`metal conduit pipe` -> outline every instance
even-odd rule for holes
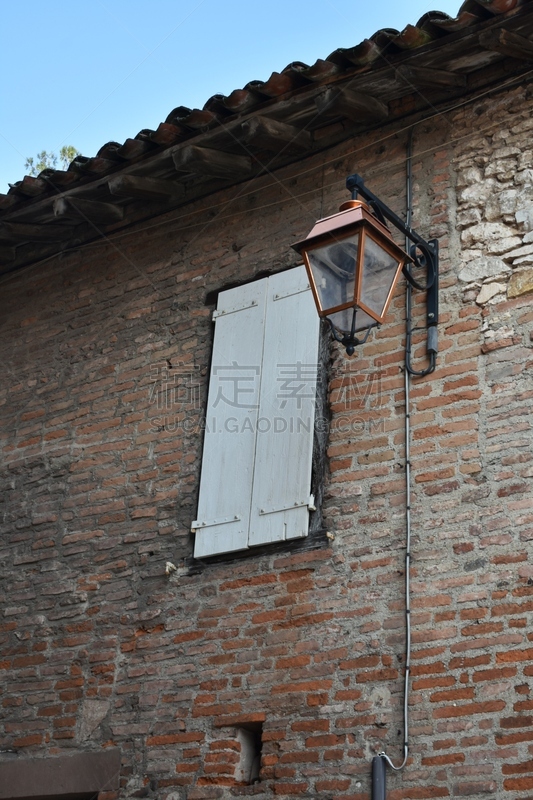
[[[431,362],[426,370],[416,371],[411,367],[412,321],[412,296],[413,286],[408,279],[406,290],[406,348],[404,378],[405,402],[405,491],[406,497],[405,514],[406,536],[405,571],[405,621],[406,635],[403,715],[404,731],[403,760],[397,767],[385,752],[381,752],[372,762],[372,800],[386,800],[386,764],[396,771],[402,770],[406,765],[409,753],[409,705],[411,654],[411,600],[410,581],[411,559],[411,477],[410,444],[411,435],[410,424],[410,387],[411,375],[422,376],[434,371],[436,363],[436,317],[433,325],[429,324],[428,335],[428,354]],[[406,165],[407,169],[406,180],[406,224],[410,229],[412,218],[412,145],[414,126],[409,130]],[[410,247],[410,241],[406,236],[406,249]],[[436,274],[432,281],[437,282]]]
[[[379,755],[373,758],[372,763],[372,787],[371,796],[372,800],[385,800],[386,796],[386,764],[385,759]]]
[[[387,220],[405,235],[405,249],[409,254],[409,261],[405,263],[402,270],[407,280],[406,299],[406,340],[404,377],[405,399],[405,479],[406,509],[405,516],[406,538],[405,567],[405,624],[406,632],[403,710],[404,736],[402,762],[396,766],[385,752],[380,752],[372,761],[372,800],[386,800],[386,765],[398,772],[406,766],[409,753],[409,702],[411,659],[411,598],[410,581],[411,559],[411,501],[410,420],[410,376],[425,376],[435,371],[438,348],[437,337],[438,311],[438,241],[434,239],[427,241],[411,228],[412,212],[412,152],[413,126],[408,136],[406,163],[407,167],[406,182],[406,221],[402,219],[366,187],[361,176],[357,174],[350,175],[346,180],[346,186],[352,193],[352,199],[357,200],[360,193],[367,202],[376,216],[385,226]],[[415,370],[412,365],[412,334],[418,330],[426,330],[426,350],[429,364],[425,369]],[[412,317],[412,295],[413,287],[426,293],[426,318],[424,327],[414,327]],[[426,279],[423,284],[413,275],[412,268],[425,270]],[[355,340],[354,344],[362,344],[367,337],[363,340]],[[353,347],[347,348],[348,355],[353,351]]]

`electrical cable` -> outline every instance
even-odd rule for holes
[[[404,274],[407,279],[406,292],[406,338],[405,361],[405,373],[412,376],[423,377],[433,372],[436,367],[436,329],[430,328],[433,334],[430,339],[430,331],[428,327],[424,328],[428,335],[428,351],[429,363],[428,367],[422,370],[415,370],[412,366],[412,334],[421,328],[412,326],[412,299],[413,287],[427,292],[438,282],[438,266],[436,262],[432,263],[432,273],[430,277],[430,268],[433,255],[424,248],[423,255],[428,271],[428,275],[425,285],[413,278],[407,265],[404,269]],[[407,214],[406,225],[411,228],[412,212],[413,214],[412,189],[413,180],[412,173],[412,144],[414,125],[409,132],[407,147],[406,168],[406,198]],[[406,249],[409,253],[411,245],[406,236]],[[406,386],[406,404],[409,396],[409,386]],[[410,410],[407,406],[407,416]]]
[[[410,580],[411,558],[411,481],[410,458],[410,382],[412,372],[406,367],[404,371],[405,413],[405,446],[406,530],[405,579],[405,625],[406,631],[403,712],[404,734],[403,759],[400,765],[396,766],[385,752],[378,753],[394,771],[400,771],[405,767],[409,753],[409,702],[411,659],[411,599]],[[409,132],[407,148],[406,201],[407,212],[406,217],[406,223],[410,228],[412,216],[412,142],[414,130],[414,125]],[[406,288],[406,365],[407,363],[407,349],[410,345],[410,336],[413,330],[411,316],[412,286],[408,280]],[[406,250],[411,244],[406,236]]]
[[[429,366],[422,370],[416,370],[411,367],[412,337],[413,332],[420,330],[427,330],[427,328],[415,327],[412,326],[412,285],[408,281],[406,289],[406,357],[405,362],[406,366],[405,373],[411,375],[421,377],[425,376],[433,372],[436,366],[436,351],[429,352]]]

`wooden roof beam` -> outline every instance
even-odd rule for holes
[[[346,89],[341,91],[335,88],[331,88],[316,96],[315,101],[319,113],[329,116],[343,116],[355,122],[382,121],[388,119],[389,113],[388,106],[372,96]]]
[[[70,238],[74,229],[72,226],[51,224],[32,224],[13,222],[2,222],[0,225],[0,238],[7,238],[14,241],[55,242],[63,241]]]
[[[261,116],[257,116],[244,122],[241,127],[243,134],[242,141],[277,151],[283,145],[293,146],[305,150],[311,149],[312,143],[312,138],[309,132],[294,126]]]
[[[485,49],[497,52],[503,55],[518,59],[529,61],[533,60],[533,42],[522,36],[502,28],[498,29],[492,29],[484,32],[479,35],[479,42]]]
[[[0,263],[9,263],[15,261],[15,248],[7,246],[0,245]]]
[[[125,197],[142,200],[163,202],[183,197],[185,192],[182,186],[173,182],[131,175],[122,175],[113,176],[108,182],[108,189],[112,195]]]
[[[57,218],[66,219],[74,219],[79,222],[84,221],[92,223],[101,223],[103,224],[117,222],[122,220],[124,215],[123,209],[110,203],[88,200],[77,197],[68,196],[55,199],[54,204],[54,214]]]
[[[416,87],[421,86],[437,86],[445,88],[458,88],[465,87],[467,83],[466,76],[457,74],[453,72],[423,67],[418,67],[407,65],[402,65],[396,71],[397,79],[401,80]]]
[[[221,179],[230,180],[249,177],[252,173],[252,161],[248,156],[236,155],[210,148],[194,146],[185,146],[173,153],[173,161],[176,170],[189,173],[198,174]]]

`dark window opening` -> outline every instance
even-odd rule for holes
[[[236,770],[235,777],[238,783],[250,785],[260,781],[261,758],[262,752],[262,723],[258,722],[252,722],[243,724],[236,729],[236,738],[240,745],[240,758]]]

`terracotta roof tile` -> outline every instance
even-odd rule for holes
[[[355,82],[376,106],[399,108],[398,100],[409,90],[409,81],[402,80],[402,74],[426,82],[439,68],[443,73],[435,85],[445,92],[447,82],[454,91],[466,85],[467,71],[482,67],[489,60],[501,59],[513,54],[510,44],[497,45],[481,59],[475,53],[484,47],[476,33],[468,38],[468,31],[478,25],[483,30],[497,18],[529,10],[522,7],[532,6],[533,0],[465,0],[453,19],[441,11],[430,11],[401,31],[385,28],[348,48],[340,48],[311,65],[294,61],[280,71],[274,71],[266,81],[254,80],[226,95],[214,94],[200,110],[177,105],[155,130],[143,130],[123,143],[107,142],[93,157],[77,156],[66,170],[46,170],[37,177],[26,176],[11,186],[7,194],[0,194],[0,217],[29,216],[27,211],[43,198],[62,192],[100,186],[101,179],[134,164],[141,183],[137,182],[137,196],[153,191],[146,183],[151,161],[143,168],[143,162],[168,148],[195,145],[214,148],[228,130],[233,140],[221,144],[221,149],[239,158],[236,145],[240,137],[247,141],[252,133],[257,136],[258,146],[267,148],[278,134],[282,138],[292,130],[301,147],[309,142],[310,134],[339,117],[350,116],[346,109],[354,100]],[[474,51],[474,58],[463,60],[461,47],[469,39]],[[360,115],[364,124],[378,124],[381,114]],[[440,53],[446,51],[449,42],[454,54],[442,62]],[[527,25],[513,28],[527,37],[531,34]],[[205,139],[206,135],[219,138],[213,143]],[[254,115],[256,123],[249,125],[250,115]],[[364,77],[370,89],[364,88]],[[128,186],[134,186],[130,176]]]
[[[123,143],[110,143],[101,148],[97,156],[112,162],[118,157],[127,161],[140,158],[153,152],[154,146],[170,146],[189,137],[193,134],[216,126],[231,114],[244,114],[261,105],[267,99],[278,98],[305,84],[326,81],[343,71],[358,66],[370,65],[384,55],[391,57],[396,52],[420,48],[443,36],[473,25],[489,16],[507,13],[516,7],[520,0],[465,0],[454,19],[439,11],[431,11],[423,15],[415,25],[409,23],[402,32],[387,27],[349,48],[338,48],[325,59],[319,59],[312,65],[294,61],[280,72],[273,72],[267,81],[251,81],[242,89],[235,89],[229,96],[217,95],[209,98],[202,109],[191,109],[181,106],[174,109],[156,131],[144,131]],[[34,197],[46,191],[47,185],[36,184],[27,176],[10,188],[9,192],[19,196]],[[76,171],[78,175],[89,172],[100,174],[104,169],[104,163],[91,158],[84,170]],[[71,176],[67,179],[58,172],[56,185],[71,186],[74,180]]]

